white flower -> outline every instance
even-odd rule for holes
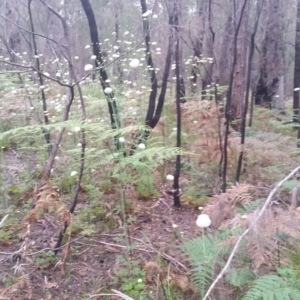
[[[144,143],[140,143],[138,146],[139,149],[145,149],[146,147]]]
[[[87,64],[84,66],[84,70],[87,71],[91,71],[93,69],[93,65],[89,64]]]
[[[299,91],[300,89],[300,87],[296,87],[298,88],[294,88],[294,91]]]
[[[78,172],[76,171],[72,171],[70,175],[70,176],[74,177],[73,176],[77,175]]]
[[[92,55],[91,58],[93,60],[95,60],[97,58],[96,55]]]
[[[74,132],[78,132],[82,129],[79,127],[75,127],[74,130]]]
[[[177,224],[173,224],[172,226],[174,229],[178,227],[178,225]]]
[[[110,79],[106,79],[105,82],[106,83],[110,83],[112,81]]]
[[[49,77],[50,75],[48,72],[44,72],[44,75]]]
[[[106,94],[109,94],[113,92],[111,91],[113,91],[111,87],[106,87],[104,90],[105,95]]]
[[[90,47],[90,45],[86,45],[85,48],[85,49],[89,49]]]
[[[167,180],[169,181],[173,181],[174,180],[174,176],[170,174],[169,173],[166,177]]]
[[[46,86],[42,85],[39,87],[41,90],[45,89],[45,87]]]
[[[125,138],[124,137],[120,137],[119,140],[120,143],[124,143],[125,142]]]
[[[77,56],[75,56],[74,59],[77,60],[80,58]]]
[[[153,17],[154,19],[158,18],[158,15],[154,14]]]
[[[137,281],[138,283],[142,283],[143,281],[140,277]]]
[[[129,64],[130,67],[133,68],[137,68],[139,65],[140,64],[139,59],[134,58],[134,59],[131,60]]]
[[[143,16],[141,17],[147,17],[153,12],[149,10],[147,11],[141,15]]]
[[[206,214],[202,214],[200,215],[199,215],[196,221],[196,225],[201,228],[205,228],[210,226],[211,225],[211,221],[210,217]]]

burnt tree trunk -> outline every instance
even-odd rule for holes
[[[175,71],[176,75],[176,104],[177,126],[177,134],[176,145],[179,149],[181,146],[181,105],[180,105],[182,101],[181,96],[181,87],[180,68],[180,64],[183,60],[180,60],[180,43],[179,20],[180,12],[179,14],[180,6],[180,0],[174,0],[174,23],[176,30],[175,56],[175,61],[176,67]],[[181,156],[180,154],[176,156],[176,160],[174,178],[174,186],[173,184],[174,192],[174,207],[179,208],[181,205],[180,198],[181,192],[179,188],[179,183],[181,163]]]
[[[237,42],[236,57],[236,62],[234,70],[233,86],[232,93],[232,102],[231,109],[232,125],[236,130],[240,130],[241,121],[242,117],[242,113],[244,108],[244,95],[245,87],[246,67],[247,61],[246,57],[248,45],[247,37],[248,15],[247,11],[249,11],[249,4],[247,4],[239,33]],[[237,21],[237,13],[240,11],[242,3],[239,2],[234,8],[234,12],[235,28]]]
[[[295,54],[294,75],[294,83],[293,102],[293,122],[298,123],[299,121],[299,104],[300,96],[299,98],[300,88],[300,0],[298,0],[297,3],[297,21],[296,25],[295,46]]]
[[[172,32],[174,25],[174,21],[173,12],[169,12],[169,18],[170,32],[167,52],[165,60],[165,65],[162,79],[161,88],[159,95],[157,100],[158,86],[156,73],[154,64],[151,53],[150,43],[150,39],[149,22],[148,17],[143,17],[143,30],[146,48],[146,58],[147,66],[149,66],[149,71],[151,86],[151,91],[149,97],[148,107],[145,121],[145,125],[153,129],[158,123],[162,113],[166,94],[168,81],[172,60],[172,56],[173,36]],[[132,148],[134,151],[136,144],[142,142],[146,142],[151,131],[147,129],[139,133],[139,134]],[[148,11],[146,0],[140,0],[143,15]]]
[[[81,0],[82,6],[85,12],[88,22],[90,31],[90,35],[93,48],[93,54],[97,57],[95,61],[95,65],[100,71],[100,80],[103,91],[110,86],[108,82],[108,76],[106,71],[104,67],[103,54],[102,56],[99,40],[98,34],[98,30],[94,13],[92,6],[90,4],[89,0]],[[113,91],[109,94],[105,94],[106,96],[112,129],[116,129],[120,127],[120,122],[118,110]],[[118,137],[115,137],[115,145],[118,150],[120,147],[118,140]]]
[[[255,101],[256,105],[260,105],[283,110],[284,108],[284,100],[280,98],[277,94],[279,87],[281,78],[284,74],[284,53],[283,30],[283,15],[282,0],[268,0],[268,13],[265,36],[263,40],[260,61],[260,75],[258,84],[256,90]]]

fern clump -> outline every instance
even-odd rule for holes
[[[203,236],[189,241],[185,243],[181,246],[185,253],[188,257],[193,267],[193,272],[192,279],[195,285],[198,289],[202,297],[203,297],[208,286],[211,282],[215,274],[215,270],[219,270],[219,268],[223,266],[224,263],[223,256],[228,253],[229,249],[225,242],[229,239],[230,235],[229,231],[225,231],[214,234],[214,236],[210,235],[203,235]]]
[[[279,272],[283,274],[280,275],[287,275],[285,276],[276,275],[274,274],[266,275],[255,280],[252,285],[250,289],[242,299],[245,300],[270,300],[268,299],[277,300],[295,300],[300,299],[300,280],[295,278],[295,273],[287,271],[287,270]],[[295,284],[297,281],[298,285]]]

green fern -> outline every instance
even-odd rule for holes
[[[212,280],[214,275],[214,268],[218,268],[224,264],[223,260],[221,258],[229,251],[229,247],[222,245],[221,247],[220,243],[228,239],[230,235],[229,231],[216,233],[214,236],[210,235],[203,235],[203,236],[184,243],[181,247],[185,253],[188,257],[193,267],[193,271],[192,280],[202,296],[204,295],[205,291]]]
[[[257,199],[255,200],[254,200],[247,204],[241,205],[243,206],[238,207],[238,212],[241,213],[248,213],[253,211],[259,207],[263,202],[266,199]]]
[[[289,280],[291,278],[284,278],[277,275],[266,275],[260,278],[259,278],[254,281],[252,286],[250,289],[242,299],[245,300],[300,300],[300,292],[299,285],[294,287],[294,282]]]
[[[253,271],[249,269],[245,268],[241,269],[232,268],[226,275],[226,280],[233,286],[237,287],[241,287],[245,285],[251,281],[255,278],[255,275]]]

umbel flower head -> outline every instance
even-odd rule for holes
[[[174,176],[170,174],[169,173],[166,177],[167,180],[169,181],[173,181],[174,180]]]
[[[210,217],[206,214],[202,214],[200,215],[199,215],[196,221],[196,225],[201,228],[205,228],[210,226],[211,225],[211,221]]]
[[[91,71],[93,69],[93,65],[89,64],[87,64],[84,66],[84,70],[87,71]]]
[[[145,149],[146,147],[144,143],[140,143],[138,146],[139,149]]]
[[[104,93],[107,94],[111,94],[113,90],[111,89],[113,88],[107,87],[104,89]]]
[[[133,68],[137,68],[138,67],[140,62],[139,59],[135,58],[131,60],[129,64],[130,67]]]
[[[78,172],[76,171],[72,171],[70,175],[72,177],[76,175],[77,175]]]

